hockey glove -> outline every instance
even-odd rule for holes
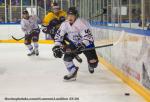
[[[52,49],[54,57],[59,58],[61,58],[63,56],[62,49],[60,46],[54,46]]]
[[[83,51],[86,47],[87,46],[83,43],[79,43],[81,44],[78,44],[77,51],[79,51],[83,52]]]
[[[45,25],[41,25],[42,32],[47,34],[47,26]]]
[[[50,22],[48,26],[49,28],[57,26],[59,24],[59,20],[56,18],[54,19]]]
[[[39,33],[40,33],[40,29],[34,29],[30,31],[30,34]]]
[[[47,34],[48,32],[47,28],[46,27],[42,29],[42,32]]]

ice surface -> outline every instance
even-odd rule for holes
[[[32,101],[28,100],[20,101],[10,100],[7,102],[144,102],[144,99],[126,85],[119,79],[107,70],[100,65],[99,65],[94,74],[91,74],[88,72],[86,60],[84,56],[80,55],[83,59],[83,63],[81,65],[77,62],[75,62],[79,67],[80,68],[78,73],[77,80],[72,82],[64,82],[63,80],[63,76],[68,73],[67,72],[62,59],[58,59],[54,58],[51,49],[53,45],[40,45],[39,48],[40,54],[39,56],[35,56],[29,57],[25,54],[27,54],[27,48],[22,44],[0,44],[0,102],[6,102],[5,98],[39,98],[39,99],[39,100],[33,100]],[[50,100],[40,100],[41,99],[44,98],[54,98],[52,99],[57,98],[63,98],[70,99],[70,97],[74,98],[74,100]],[[130,96],[125,96],[124,93],[127,93],[125,92],[130,93]]]

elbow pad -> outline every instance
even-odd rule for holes
[[[65,17],[63,16],[62,15],[59,19],[60,23],[64,22],[65,21]]]
[[[53,19],[49,24],[48,26],[50,27],[54,27],[58,25],[59,24],[59,20],[55,19]]]

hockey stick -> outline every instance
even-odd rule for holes
[[[77,53],[84,52],[85,51],[89,51],[94,49],[107,47],[114,46],[116,45],[123,40],[125,33],[123,30],[122,33],[119,38],[119,39],[114,42],[112,42],[109,44],[102,45],[90,48],[87,48],[79,51],[77,50],[72,51],[64,52],[64,54]]]
[[[89,18],[86,20],[91,20],[92,19],[100,16],[104,14],[102,13],[101,13],[97,15]]]
[[[19,41],[25,38],[25,36],[21,37],[22,38],[17,38],[12,35],[13,36],[11,36],[14,40]],[[31,31],[30,35],[32,33]],[[40,27],[39,29],[41,29]]]
[[[92,19],[100,16],[106,13],[105,9],[101,9],[98,15],[97,13],[96,15],[89,18],[86,20],[91,20]]]
[[[93,50],[94,49],[107,47],[112,46],[114,46],[114,44],[107,44],[107,45],[95,46],[97,47],[83,49],[84,50],[80,50],[81,52],[86,51]]]
[[[11,36],[14,40],[19,41],[25,38],[25,36],[24,36],[20,38],[16,38],[13,36]]]
[[[69,51],[63,52],[63,54],[67,54],[76,53],[80,53],[81,52],[93,50],[99,48],[109,47],[110,46],[114,46],[114,44],[106,44],[108,45],[103,45],[90,48],[88,48],[78,51],[79,50]]]

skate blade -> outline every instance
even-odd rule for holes
[[[62,80],[65,82],[69,82],[76,81],[76,78],[72,78],[67,80],[66,79]]]
[[[36,54],[34,55],[39,56],[39,54]]]
[[[35,54],[31,54],[33,55],[26,55],[30,57],[31,56],[35,56]]]

